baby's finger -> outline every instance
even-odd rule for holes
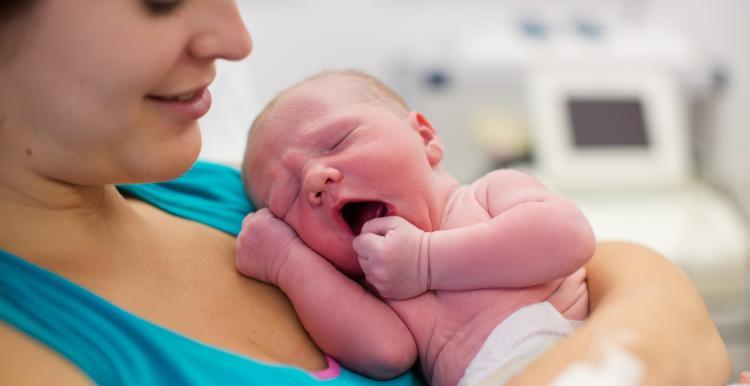
[[[252,222],[257,224],[262,223],[274,218],[274,215],[267,208],[264,208],[248,214],[245,218],[243,225],[246,225]]]
[[[383,237],[372,233],[362,233],[354,239],[352,244],[353,248],[361,258],[367,259],[377,253],[382,249],[383,241]]]
[[[269,208],[261,208],[255,212],[255,216],[263,218],[273,218],[275,217]]]
[[[247,224],[254,216],[256,212],[250,212],[252,213],[248,213],[244,218],[242,222],[242,225],[243,227],[247,225]]]
[[[390,230],[394,229],[404,221],[406,221],[402,218],[397,216],[389,216],[385,217],[375,218],[366,222],[363,226],[361,230],[361,234],[368,233],[372,233],[377,234],[383,236]]]

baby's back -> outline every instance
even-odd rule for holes
[[[497,288],[466,291],[430,291],[415,298],[401,301],[388,301],[392,307],[406,323],[416,340],[423,369],[428,380],[434,385],[455,385],[492,330],[513,312],[524,306],[538,302],[548,301],[568,319],[582,319],[586,317],[588,308],[584,268],[569,276],[533,287],[517,288]],[[459,187],[449,201],[440,230],[462,227],[491,220],[491,216],[476,197],[482,194],[476,184]]]

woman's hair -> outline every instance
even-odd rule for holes
[[[29,10],[36,4],[38,0],[0,0],[0,22],[4,22]]]
[[[41,0],[0,0],[0,64],[13,55],[21,44],[15,33],[8,33],[8,26],[13,20],[21,17],[31,12],[34,6],[38,4]]]

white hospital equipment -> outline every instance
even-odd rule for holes
[[[643,242],[673,259],[691,275],[698,286],[706,295],[743,293],[746,288],[750,249],[747,226],[738,212],[727,199],[710,186],[700,181],[695,174],[688,129],[687,101],[672,75],[668,72],[621,69],[600,69],[591,71],[578,71],[566,69],[533,71],[528,80],[528,101],[534,144],[537,148],[538,161],[533,170],[555,189],[563,191],[577,202],[587,214],[600,239],[621,238]]]
[[[674,261],[689,275],[704,298],[728,346],[736,372],[750,364],[750,231],[738,208],[715,188],[701,181],[696,173],[688,127],[688,102],[671,74],[660,71],[649,72],[618,69],[614,71],[539,71],[530,76],[527,86],[534,143],[538,150],[538,162],[533,169],[554,189],[560,190],[573,199],[587,215],[599,239],[626,239],[638,241],[655,249]]]
[[[616,68],[574,69],[536,69],[529,74],[526,84],[528,102],[535,152],[538,156],[536,167],[560,189],[595,190],[666,188],[684,185],[692,178],[692,169],[685,99],[673,77],[658,70]]]
[[[505,132],[496,138],[516,138],[525,134],[533,153],[532,163],[512,166],[527,168],[549,186],[574,200],[589,218],[598,239],[634,240],[651,247],[674,261],[690,276],[705,299],[738,367],[750,365],[750,226],[730,198],[702,179],[696,157],[701,151],[694,140],[692,107],[708,94],[712,74],[709,67],[679,35],[666,31],[622,29],[608,31],[604,38],[597,28],[581,36],[570,30],[551,39],[541,26],[521,25],[522,33],[514,33],[513,28],[492,26],[463,35],[448,55],[417,55],[400,70],[401,91],[433,121],[447,145],[446,160],[448,170],[467,181],[494,166],[487,144],[494,136],[483,134],[484,147],[461,140],[480,115],[484,131]],[[448,158],[455,150],[462,154]]]

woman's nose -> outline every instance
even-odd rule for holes
[[[252,49],[252,41],[249,33],[245,26],[234,0],[213,0],[204,2],[195,2],[205,7],[197,17],[201,20],[198,24],[198,29],[190,44],[190,54],[196,58],[238,60],[248,56]]]
[[[342,174],[338,169],[318,164],[310,166],[304,177],[303,185],[308,201],[311,205],[320,205],[322,202],[322,194],[327,189],[329,184],[340,182]]]

